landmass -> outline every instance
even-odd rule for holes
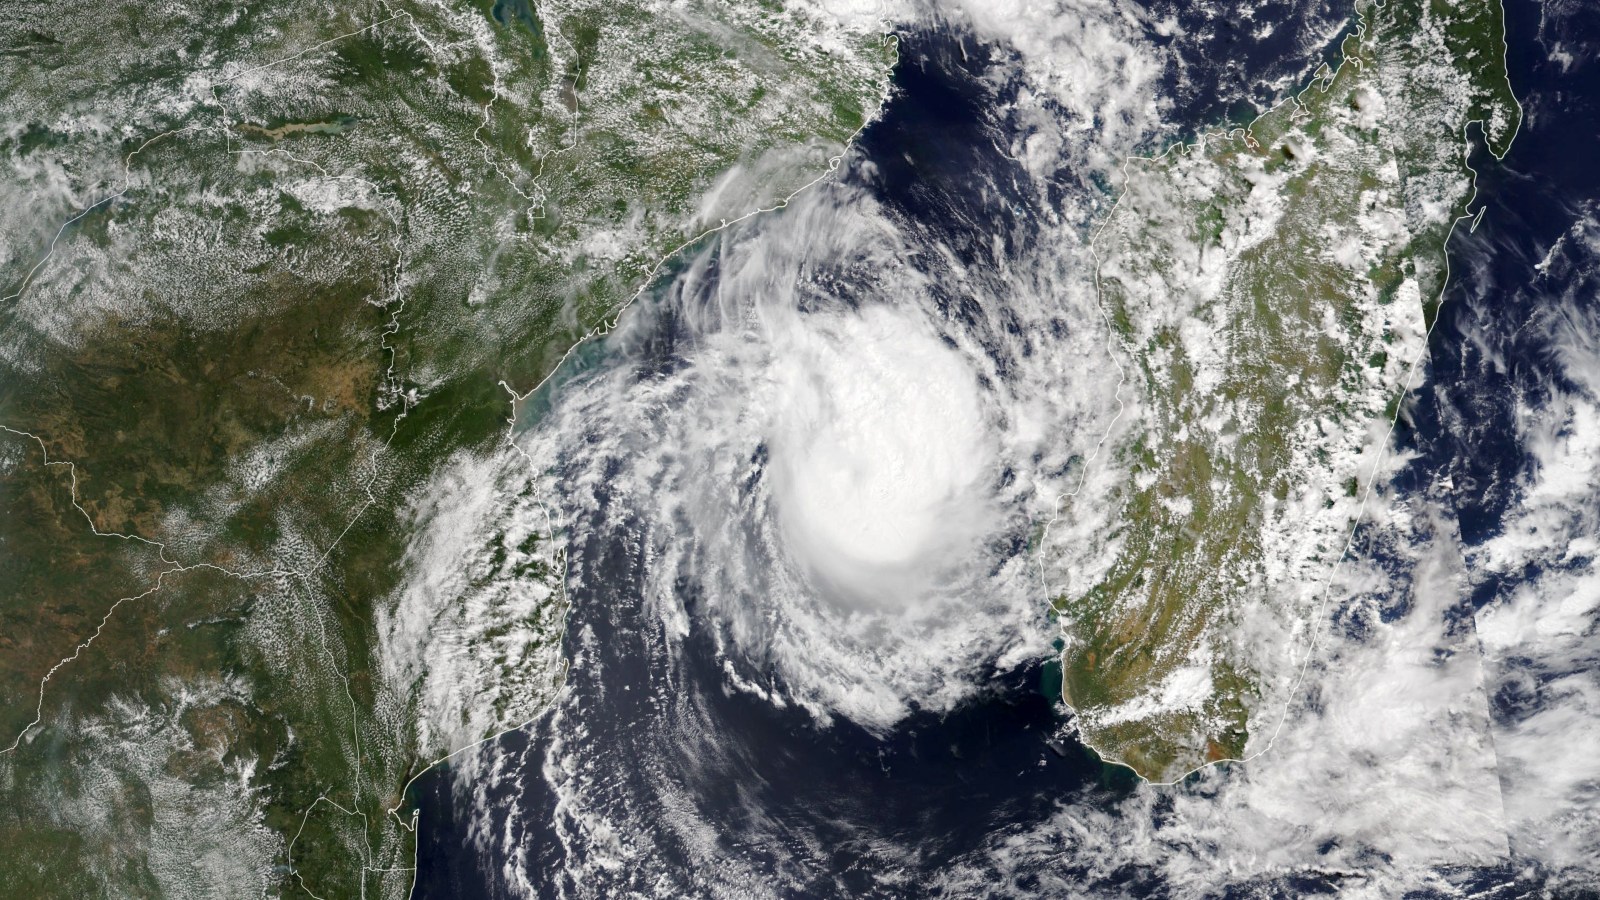
[[[563,561],[524,464],[507,442],[512,396],[538,385],[576,343],[614,319],[676,248],[736,217],[768,207],[824,174],[882,101],[895,49],[875,22],[845,23],[801,3],[278,2],[101,5],[88,23],[53,3],[17,2],[0,9],[0,191],[9,213],[0,224],[0,802],[0,882],[8,896],[407,896],[415,842],[404,786],[437,757],[529,719],[560,687]]]
[[[1306,89],[1242,128],[1205,135],[1156,157],[1129,160],[1119,198],[1095,239],[1099,295],[1125,376],[1106,454],[1118,479],[1105,491],[1081,493],[1065,512],[1070,518],[1108,507],[1114,519],[1056,601],[1063,639],[1064,694],[1084,738],[1104,756],[1156,781],[1171,781],[1211,762],[1243,759],[1265,747],[1298,688],[1328,596],[1331,569],[1345,555],[1406,392],[1414,387],[1447,272],[1445,243],[1474,195],[1467,126],[1496,158],[1505,155],[1521,121],[1508,80],[1499,0],[1392,0],[1358,3],[1358,27],[1343,41],[1341,63],[1319,69]]]

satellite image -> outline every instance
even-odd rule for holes
[[[0,898],[372,898],[376,900],[947,898],[1600,898],[1600,5],[1569,0],[202,0],[6,0],[0,27]]]

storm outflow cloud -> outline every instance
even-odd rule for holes
[[[1121,460],[1097,453],[1108,430],[1141,414],[1097,299],[1090,235],[1105,211],[1120,160],[1174,135],[1160,81],[1169,66],[1158,41],[1174,28],[1115,4],[981,5],[938,12],[922,28],[962,27],[954,43],[993,60],[976,78],[987,102],[973,142],[983,148],[967,182],[952,188],[924,170],[927,207],[913,211],[890,196],[896,160],[857,151],[843,177],[697,247],[662,291],[631,309],[602,350],[559,379],[519,439],[557,503],[560,528],[630,547],[644,595],[646,646],[668,661],[649,704],[693,758],[609,759],[577,700],[553,714],[545,772],[575,896],[601,871],[675,872],[686,853],[708,896],[775,896],[807,886],[725,853],[717,827],[682,786],[737,760],[681,661],[692,635],[706,635],[720,666],[716,691],[806,710],[815,729],[858,727],[883,738],[919,711],[947,715],[992,689],[991,674],[1050,654],[1049,607],[1067,572],[1092,566],[1079,547],[1084,528],[1112,534],[1092,509],[1045,533],[1063,495],[1132,477]],[[1527,860],[1582,867],[1593,777],[1577,747],[1594,735],[1598,692],[1581,661],[1595,621],[1588,570],[1544,576],[1478,614],[1479,637],[1460,626],[1461,601],[1485,561],[1502,568],[1566,557],[1596,516],[1578,486],[1589,485],[1600,356],[1570,340],[1571,381],[1558,429],[1531,413],[1520,439],[1540,463],[1523,481],[1529,526],[1484,549],[1464,546],[1440,491],[1404,492],[1392,481],[1409,460],[1389,446],[1356,551],[1334,571],[1327,605],[1302,626],[1322,636],[1272,751],[1247,765],[1211,769],[1178,786],[1138,785],[1121,797],[1062,795],[1055,816],[996,830],[973,852],[936,874],[914,872],[919,848],[876,834],[872,852],[905,881],[966,897],[1007,883],[1058,896],[1135,871],[1185,897],[1233,884],[1274,884],[1298,871],[1343,871],[1374,896],[1457,888],[1463,866],[1491,869]],[[1555,674],[1548,707],[1512,719],[1494,712],[1491,692],[1532,678],[1511,660],[1529,658]],[[819,838],[741,792],[742,811],[768,831],[738,839],[758,846],[807,847]],[[1283,632],[1246,612],[1231,639],[1279,650]],[[573,596],[599,588],[611,561],[574,557]],[[505,831],[496,835],[517,878],[538,882],[538,868]],[[619,797],[630,765],[649,771],[651,794]],[[575,667],[603,655],[592,632],[573,635]],[[488,750],[484,770],[519,771]],[[1560,765],[1539,756],[1549,746],[1566,748]]]

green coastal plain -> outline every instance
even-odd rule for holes
[[[578,340],[618,314],[673,249],[727,220],[770,205],[821,175],[880,104],[896,50],[876,29],[855,33],[780,4],[444,2],[108,3],[64,17],[59,5],[21,0],[0,7],[0,186],[8,213],[0,227],[0,680],[0,891],[7,897],[407,896],[414,848],[403,787],[425,764],[484,732],[444,737],[418,726],[421,692],[383,670],[380,624],[393,618],[416,528],[417,492],[460,461],[506,454],[511,394],[537,385]],[[547,586],[548,601],[497,627],[554,647],[560,639],[561,561],[547,534],[505,532],[472,549],[488,571]],[[521,722],[555,689],[557,672],[540,689],[488,700],[495,725]]]

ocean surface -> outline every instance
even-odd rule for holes
[[[686,584],[687,634],[668,640],[662,618],[643,600],[649,549],[614,522],[573,533],[575,574],[569,628],[570,683],[562,711],[497,741],[490,776],[480,767],[440,767],[417,782],[412,799],[420,810],[416,897],[431,900],[533,896],[679,896],[767,872],[760,889],[795,897],[1058,896],[1056,885],[1079,878],[1092,892],[1164,897],[1173,894],[1156,869],[1130,864],[1109,872],[1062,849],[1050,872],[980,889],[939,874],[1008,834],[1023,835],[1072,806],[1114,820],[1136,781],[1074,741],[1050,665],[1041,657],[989,673],[989,690],[951,712],[914,712],[886,734],[840,719],[820,728],[811,712],[726,687],[730,666],[718,634],[698,617],[694,585]],[[1474,232],[1460,227],[1451,245],[1452,281],[1431,341],[1430,376],[1403,419],[1398,442],[1413,455],[1399,479],[1400,491],[1449,498],[1465,545],[1499,535],[1528,462],[1513,423],[1561,374],[1540,330],[1526,326],[1549,310],[1553,292],[1600,311],[1600,263],[1590,245],[1567,242],[1560,284],[1538,269],[1559,239],[1600,202],[1600,73],[1600,20],[1517,0],[1507,4],[1512,84],[1527,109],[1523,129],[1505,161],[1475,153],[1483,218]],[[863,134],[840,178],[861,180],[882,204],[933,229],[972,266],[991,264],[991,231],[1010,241],[1028,241],[1037,198],[995,190],[1014,164],[988,137],[993,104],[1015,89],[986,80],[996,60],[973,37],[950,29],[904,33],[895,93],[882,118]],[[1256,12],[1273,30],[1189,27],[1167,42],[1178,60],[1165,81],[1175,136],[1227,120],[1270,96],[1270,87],[1336,53],[1331,37],[1348,11],[1335,4],[1266,4]],[[639,833],[619,835],[611,852],[571,838],[572,790],[560,759],[587,759],[582,798]],[[673,367],[679,343],[694,340],[694,328],[668,310],[653,319],[654,334],[628,352],[641,377]],[[1538,883],[1510,863],[1453,877],[1496,896],[1522,896]],[[1263,889],[1335,894],[1346,875],[1310,870],[1282,874]],[[1468,629],[1475,611],[1529,573],[1513,572],[1479,580],[1456,614]],[[1524,688],[1496,690],[1492,715],[1512,721],[1540,698]],[[1214,17],[1155,4],[1153,17]],[[737,874],[706,870],[718,857],[738,860]],[[583,357],[581,366],[613,365],[603,348]],[[1571,49],[1570,64],[1550,50],[1557,40]],[[960,296],[935,294],[930,301],[960,307]],[[1218,896],[1251,896],[1235,885]]]

